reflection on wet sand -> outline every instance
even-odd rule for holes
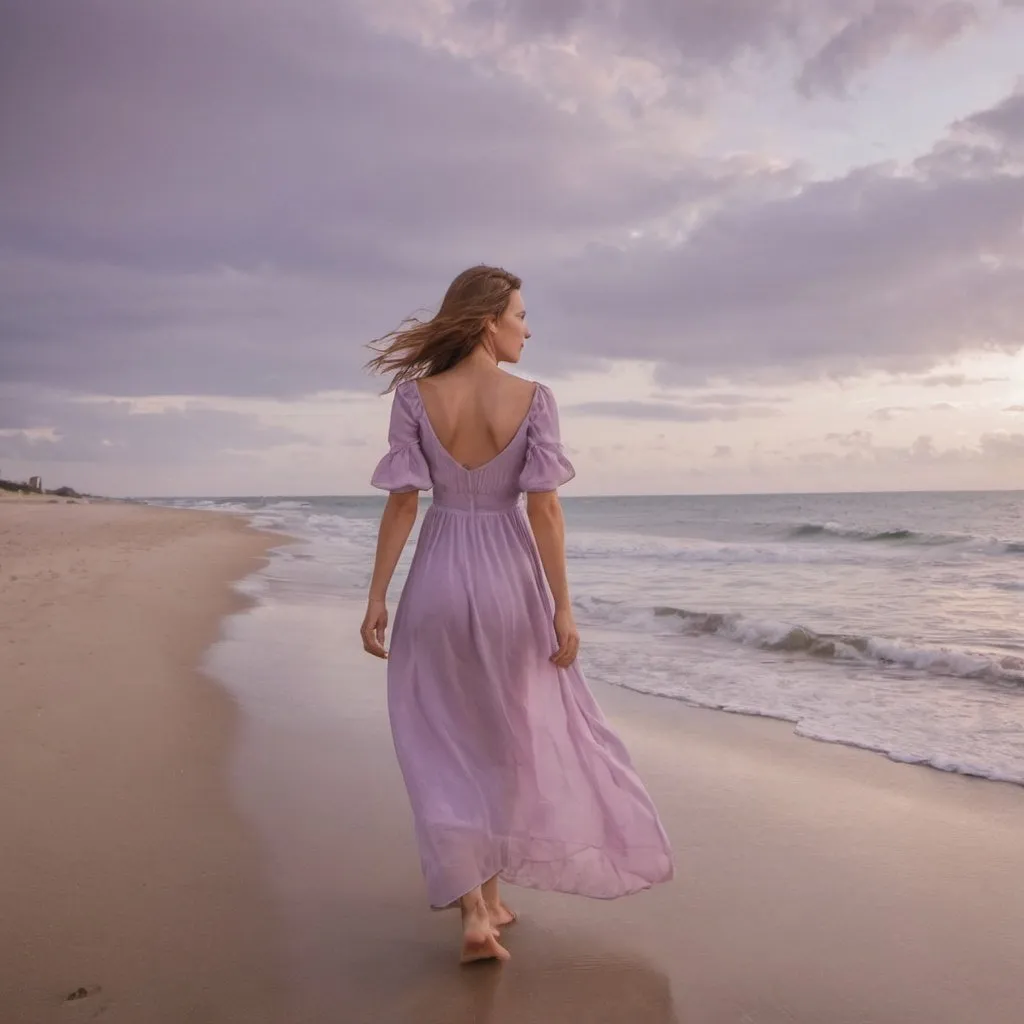
[[[571,959],[557,959],[545,964],[535,963],[524,968],[520,958],[519,970],[492,969],[462,981],[468,997],[462,1019],[480,1024],[523,1024],[527,1022],[580,1021],[589,1024],[679,1024],[674,1008],[669,980],[663,973],[642,962],[604,956],[578,957]],[[449,1013],[448,1021],[461,1019]]]
[[[606,688],[600,698],[638,754],[684,868],[671,886],[606,903],[509,887],[507,898],[522,920],[503,934],[514,957],[508,965],[458,966],[459,915],[428,913],[410,813],[388,730],[383,671],[337,635],[356,635],[362,609],[303,603],[292,593],[288,601],[259,606],[235,626],[236,644],[224,647],[250,712],[235,768],[241,806],[258,829],[281,919],[275,932],[292,982],[290,1011],[279,1024],[659,1024],[707,1022],[718,1024],[925,1024],[1021,1024],[1024,889],[1016,883],[1024,834],[1019,786],[1005,788],[881,760],[862,751],[800,740],[778,723],[710,712]]]
[[[515,958],[509,964],[483,963],[463,968],[432,953],[403,962],[381,952],[374,972],[369,948],[365,964],[377,977],[352,978],[353,1014],[336,1018],[376,1024],[552,1024],[563,1021],[584,1024],[681,1024],[676,1013],[669,980],[663,972],[637,958],[596,948],[581,937],[575,943],[524,927],[517,942],[508,932],[505,937]],[[401,972],[401,983],[396,985],[395,972]]]

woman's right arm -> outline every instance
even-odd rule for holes
[[[547,581],[553,597],[555,610],[554,623],[558,648],[550,660],[559,667],[566,668],[575,660],[579,647],[579,636],[572,611],[567,575],[565,548],[565,526],[562,508],[556,491],[541,491],[527,493],[527,514],[534,536]]]
[[[367,611],[360,630],[364,649],[377,657],[386,658],[387,652],[384,646],[388,618],[386,594],[397,564],[417,518],[419,491],[433,487],[429,467],[421,450],[419,424],[414,408],[410,404],[409,383],[397,388],[393,399],[388,432],[389,451],[378,464],[371,478],[372,485],[389,493],[379,526],[374,566],[369,590]]]
[[[364,648],[369,653],[382,658],[386,658],[385,640],[388,617],[386,604],[387,592],[397,564],[417,518],[419,497],[419,491],[390,492],[381,518],[378,534],[374,566],[369,591],[366,614],[360,631]]]

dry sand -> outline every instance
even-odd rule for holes
[[[70,504],[9,497],[0,502],[0,881],[0,1019],[6,1024],[91,1021],[160,1022],[282,1021],[274,909],[267,894],[259,848],[232,806],[224,770],[238,715],[230,699],[195,670],[202,651],[216,638],[220,617],[240,605],[227,583],[254,570],[273,539],[226,517],[111,503]],[[68,1002],[65,997],[81,988],[88,995]]]
[[[362,654],[356,641],[359,607],[290,601],[241,620],[274,636],[290,678],[276,666],[251,665],[254,716],[242,748],[244,823],[224,782],[236,722],[232,704],[194,668],[232,601],[224,582],[251,569],[270,541],[227,518],[126,506],[0,506],[0,823],[0,1019],[15,1024],[56,1021],[341,1024],[1018,1024],[1024,1023],[1024,789],[893,763],[876,754],[799,739],[782,723],[692,709],[675,702],[594,686],[659,805],[679,859],[677,881],[626,900],[606,902],[507,889],[523,919],[504,934],[514,959],[504,966],[457,967],[457,916],[427,911],[408,810],[387,728],[383,664]],[[61,1002],[75,988],[103,987],[71,1004]]]

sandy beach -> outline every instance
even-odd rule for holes
[[[256,569],[273,539],[228,517],[162,510],[120,503],[82,503],[6,497],[0,500],[0,810],[0,1018],[11,1024],[45,1024],[50,1021],[281,1021],[275,912],[267,893],[259,847],[232,805],[225,768],[239,717],[231,700],[195,669],[203,651],[216,637],[222,616],[242,605],[227,583]]]
[[[0,971],[5,1021],[173,1021],[388,1024],[592,1024],[1018,1024],[1024,1017],[1024,891],[1018,881],[1024,846],[1024,788],[899,764],[868,752],[800,739],[783,723],[690,708],[678,702],[595,685],[595,693],[628,745],[662,813],[678,859],[676,881],[629,899],[605,902],[510,889],[506,893],[522,920],[503,935],[514,957],[508,965],[457,966],[457,916],[428,911],[386,716],[383,666],[357,646],[358,604],[297,593],[232,617],[209,670],[236,680],[225,690],[196,668],[221,629],[221,617],[243,607],[226,584],[255,568],[273,540],[228,517],[118,505],[34,505],[5,500],[0,505],[0,661],[2,789]],[[241,714],[230,695],[245,692]],[[82,986],[85,998],[63,1001]]]

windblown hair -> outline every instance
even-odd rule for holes
[[[435,375],[454,366],[471,353],[479,342],[489,321],[499,318],[505,313],[512,293],[521,288],[521,279],[502,268],[480,265],[464,270],[451,283],[436,314],[427,321],[414,316],[405,319],[397,329],[369,343],[369,347],[378,353],[366,366],[373,372],[395,374],[387,390],[391,391],[404,380]]]

